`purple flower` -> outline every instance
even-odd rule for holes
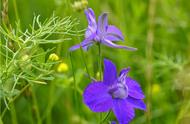
[[[120,73],[118,77],[117,75],[117,71],[115,66],[110,60],[104,59],[104,76],[103,81],[94,81],[88,85],[83,94],[83,100],[86,105],[94,112],[106,112],[112,109],[117,119],[120,124],[127,124],[135,117],[135,113],[134,109],[137,108],[142,110],[146,110],[146,106],[143,100],[145,96],[144,95],[139,84],[134,80],[128,76],[127,75],[128,71],[129,73],[129,68],[124,68]]]
[[[88,27],[85,33],[85,40],[79,44],[71,47],[70,50],[71,51],[73,51],[80,48],[81,47],[85,50],[87,50],[89,46],[91,46],[93,43],[98,42],[110,47],[115,48],[121,48],[129,50],[136,50],[136,48],[129,47],[115,44],[114,41],[123,41],[124,39],[124,38],[121,31],[116,27],[112,25],[108,25],[107,13],[104,13],[99,16],[98,22],[96,22],[96,18],[94,13],[92,9],[90,8],[88,8],[85,12],[88,22]]]

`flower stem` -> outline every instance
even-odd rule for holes
[[[80,48],[81,50],[82,57],[86,70],[89,77],[90,79],[91,75],[90,77],[90,72],[89,71],[85,60],[84,51],[83,52],[82,48]]]
[[[51,113],[54,102],[53,104],[53,102],[55,87],[55,85],[52,81],[50,84],[49,91],[49,95],[47,109],[45,110],[47,110],[45,114],[47,115],[46,118],[46,122],[47,124],[51,124],[52,122],[52,117]]]
[[[3,123],[1,116],[0,117],[0,124],[4,124]]]
[[[17,119],[15,107],[13,102],[10,106],[11,106],[10,112],[11,111],[12,124],[18,124],[17,121]]]
[[[9,105],[15,101],[26,89],[30,86],[29,82],[26,86],[25,84],[25,88],[24,86],[20,91],[20,93],[11,99],[8,104]],[[1,120],[2,119],[7,111],[8,108],[6,107],[3,111],[1,116]]]
[[[78,103],[77,94],[77,87],[75,74],[74,69],[73,61],[72,57],[72,53],[70,51],[70,55],[69,53],[70,57],[71,67],[72,73],[74,80],[74,101],[76,109],[78,112],[78,108],[77,101]]]
[[[32,93],[32,98],[34,107],[37,120],[37,124],[42,124],[42,121],[40,116],[40,112],[37,101],[36,95],[34,90],[32,90],[31,95]]]
[[[8,0],[3,0],[1,1],[2,3],[2,10],[1,12],[2,16],[1,14],[2,19],[1,17],[2,24],[3,24],[7,25],[8,23]]]
[[[149,28],[148,26],[147,37],[147,47],[146,51],[147,63],[148,63],[146,69],[146,80],[148,85],[147,96],[147,123],[150,124],[151,124],[151,107],[152,91],[152,83],[151,85],[152,79],[152,75],[153,71],[152,64],[153,54],[152,56],[153,52],[153,50],[152,46],[153,48],[154,34],[154,21],[156,6],[156,0],[151,0],[149,1],[148,16],[148,24]]]
[[[83,51],[82,47],[80,47],[82,58],[84,65],[85,65],[86,71],[90,79],[90,73],[87,66],[85,59],[84,51]],[[79,43],[81,40],[80,35],[79,34],[77,26],[76,28],[77,36]]]
[[[98,66],[99,70],[99,75],[100,73],[99,77],[99,80],[102,80],[102,61],[101,56],[102,58],[101,49],[101,45],[102,44],[98,43],[98,53],[99,59],[98,64],[99,68]],[[102,113],[100,113],[100,124],[101,124],[102,117]]]
[[[103,119],[100,123],[101,124],[102,124],[106,121],[109,116],[111,112],[111,109],[105,116]]]
[[[98,50],[99,54],[98,52],[99,56],[99,65],[98,63],[99,67],[100,79],[98,80],[102,80],[102,57],[101,48],[101,44],[99,42],[98,46]]]
[[[16,0],[13,0],[13,5],[16,18],[17,21],[19,21],[19,19],[18,9],[17,5]]]

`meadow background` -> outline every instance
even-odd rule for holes
[[[1,0],[1,11],[7,12],[8,17],[8,21],[1,16],[1,38],[0,81],[0,124],[40,124],[44,123],[49,124],[96,124],[100,122],[99,114],[91,112],[82,102],[82,93],[85,87],[90,81],[88,74],[92,77],[99,79],[101,73],[98,70],[98,46],[92,46],[88,52],[82,52],[80,49],[71,53],[67,50],[73,45],[81,42],[84,38],[84,31],[87,26],[87,21],[85,16],[83,7],[77,9],[77,5],[74,5],[74,0]],[[104,12],[108,12],[109,23],[115,25],[120,28],[125,37],[125,42],[121,43],[122,44],[139,48],[134,52],[109,48],[105,46],[101,46],[102,58],[109,58],[116,64],[118,69],[130,66],[131,68],[129,75],[139,82],[146,95],[145,101],[148,107],[147,112],[136,110],[136,118],[130,123],[135,124],[190,124],[190,12],[190,3],[186,0],[93,0],[89,0],[87,6],[93,9],[97,16]],[[47,34],[37,37],[35,42],[46,42],[33,45],[31,49],[20,43],[19,36],[24,35],[16,30],[24,31],[31,28],[33,22],[33,18],[40,15],[39,21],[43,22],[54,15],[63,18],[71,16],[68,22],[61,27],[57,26],[56,28],[60,28],[59,32],[69,29],[68,33],[50,36],[50,39],[65,39],[56,43],[43,39]],[[55,62],[51,62],[47,59],[51,53],[56,53],[60,59]],[[62,70],[58,72],[59,63],[64,63],[69,67]],[[112,120],[116,120],[112,112],[104,124],[108,124]],[[49,28],[42,30],[46,33],[51,34],[51,30]],[[4,10],[4,3],[8,1],[8,10]],[[14,44],[20,44],[22,46],[15,58],[14,56],[20,46]],[[7,68],[6,64],[12,62],[11,67]],[[8,40],[12,45],[5,44]],[[7,48],[12,49],[11,53]],[[15,33],[11,33],[14,29]],[[40,78],[35,78],[42,75]]]

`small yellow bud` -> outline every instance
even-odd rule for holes
[[[160,89],[160,85],[155,83],[155,84],[152,85],[152,93],[155,94],[159,93],[161,88]]]
[[[66,72],[68,69],[68,65],[67,64],[62,62],[62,63],[59,64],[57,68],[57,72]]]
[[[54,53],[53,53],[49,55],[49,60],[56,61],[60,60],[59,59],[58,55]]]

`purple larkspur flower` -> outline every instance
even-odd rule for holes
[[[143,100],[145,96],[144,95],[139,84],[135,80],[128,76],[127,75],[128,71],[129,73],[129,68],[125,68],[121,70],[121,71],[118,77],[116,67],[110,60],[104,59],[104,76],[103,81],[94,81],[87,86],[83,94],[83,100],[86,105],[94,112],[106,112],[112,109],[117,119],[120,124],[127,124],[135,117],[135,113],[134,109],[137,108],[142,110],[146,110],[146,106]]]
[[[79,44],[76,45],[71,47],[70,50],[71,51],[73,51],[80,48],[81,47],[85,50],[87,50],[89,46],[90,46],[94,43],[97,42],[113,48],[121,48],[129,50],[136,50],[136,48],[129,47],[120,45],[118,45],[112,42],[119,41],[123,41],[124,39],[124,38],[121,31],[116,27],[112,25],[108,25],[107,13],[104,13],[99,16],[98,21],[99,22],[96,22],[96,18],[94,12],[91,8],[88,8],[85,12],[88,22],[88,27],[85,33],[85,40]]]

